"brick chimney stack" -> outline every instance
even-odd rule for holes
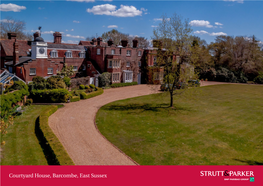
[[[97,40],[98,39],[94,38],[93,37],[92,42],[93,45],[97,45]]]
[[[54,39],[54,43],[61,44],[62,36],[63,35],[59,32],[55,32],[54,34],[53,32]]]
[[[137,48],[138,46],[138,41],[139,40],[135,39],[133,41],[133,48]]]
[[[36,32],[33,34],[34,38],[34,42],[36,38],[40,36],[40,33],[39,32]]]
[[[153,47],[156,48],[162,49],[162,41],[158,40],[153,40]]]
[[[16,39],[17,34],[13,32],[9,33],[8,34],[8,39]]]
[[[108,46],[114,45],[113,44],[113,43],[112,39],[109,39],[108,42]]]
[[[98,37],[97,40],[97,45],[99,45],[100,46],[102,42],[102,38],[100,37]]]
[[[128,43],[128,41],[126,40],[121,40],[122,45],[123,47],[127,47]]]
[[[15,38],[15,41],[13,45],[13,65],[17,64],[19,61],[19,49],[18,51],[19,47],[17,40]]]

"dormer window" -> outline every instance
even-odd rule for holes
[[[72,52],[70,51],[68,51],[65,53],[66,57],[67,58],[72,58]]]
[[[97,55],[100,55],[100,49],[97,49]]]
[[[58,54],[56,50],[52,50],[50,54],[51,58],[57,58],[58,56]]]
[[[127,50],[126,56],[131,56],[131,50]]]
[[[81,51],[79,54],[80,59],[81,58],[85,58],[85,51]]]

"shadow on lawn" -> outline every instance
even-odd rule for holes
[[[263,165],[263,162],[259,162],[250,160],[245,160],[235,159],[233,160],[237,161],[248,164],[249,165]]]
[[[190,109],[186,107],[182,107],[176,106],[173,108],[169,107],[169,104],[127,104],[125,105],[111,105],[103,107],[103,110],[107,110],[124,111],[138,111],[142,112],[147,111],[157,112],[164,111],[190,111]]]
[[[41,129],[40,130],[39,116],[36,120],[35,125],[35,133],[40,145],[42,149],[48,164],[49,165],[60,165],[52,149],[46,139]]]

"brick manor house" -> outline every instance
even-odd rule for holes
[[[1,43],[0,49],[1,55],[1,71],[6,70],[28,83],[36,76],[41,76],[46,78],[55,74],[62,69],[65,64],[72,65],[76,73],[73,78],[90,76],[96,78],[100,73],[107,72],[111,73],[111,83],[130,82],[147,83],[149,78],[149,74],[146,69],[153,66],[156,62],[156,53],[157,48],[146,48],[148,49],[139,48],[137,39],[133,40],[132,47],[128,47],[128,40],[122,40],[120,46],[113,45],[113,41],[110,39],[107,43],[102,42],[102,38],[95,38],[90,41],[80,41],[79,44],[73,44],[61,43],[62,39],[62,34],[58,32],[53,33],[54,38],[54,42],[45,42],[38,32],[33,34],[34,38],[34,41],[17,40],[16,33],[8,33],[8,39],[0,41]],[[158,84],[162,80],[163,74],[161,69],[159,69],[154,72],[156,74],[154,79]]]

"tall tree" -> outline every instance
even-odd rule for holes
[[[157,54],[157,66],[164,69],[164,75],[163,82],[169,87],[167,87],[170,94],[170,107],[173,107],[173,97],[175,94],[174,89],[179,85],[180,81],[186,80],[189,73],[186,73],[187,68],[182,68],[183,65],[187,63],[188,64],[190,63],[189,54],[190,56],[191,41],[190,36],[192,30],[187,19],[183,19],[180,15],[175,14],[171,17],[169,19],[166,15],[162,16],[162,22],[153,31],[153,39],[157,41],[154,45],[158,47]],[[165,49],[161,48],[165,46]],[[175,57],[176,54],[179,57]]]
[[[25,22],[20,20],[16,20],[11,17],[4,18],[6,19],[1,20],[0,25],[0,30],[1,38],[6,39],[8,38],[7,34],[11,32],[13,32],[17,33],[17,39],[26,40],[32,40],[33,36],[25,32],[24,30],[26,30],[26,24]]]

